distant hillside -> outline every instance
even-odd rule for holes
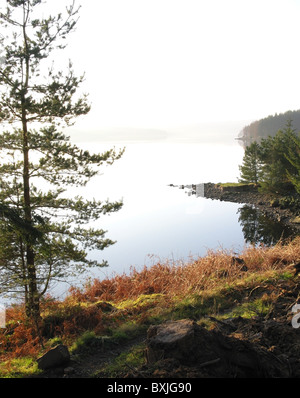
[[[255,140],[259,142],[261,138],[265,138],[269,136],[274,136],[278,130],[283,129],[288,121],[292,121],[292,126],[295,130],[300,131],[300,109],[295,111],[288,111],[284,113],[272,115],[257,121],[253,122],[249,125],[244,127],[238,135],[238,139],[242,140],[244,145],[248,145]]]

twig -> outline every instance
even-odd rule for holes
[[[255,287],[250,291],[250,292],[248,296],[248,299],[256,289],[262,288],[266,288],[268,286],[264,285],[259,285]]]
[[[212,365],[220,361],[222,359],[220,358],[216,358],[218,359],[211,360],[203,363],[197,366],[201,368],[202,367],[204,367]]]

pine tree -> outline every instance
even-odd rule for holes
[[[292,137],[293,142],[294,140],[295,146],[293,151],[290,147],[289,151],[286,155],[286,157],[290,164],[293,166],[294,170],[288,171],[290,170],[287,170],[287,174],[289,179],[295,187],[296,191],[300,194],[300,137],[298,133],[298,136],[296,136]]]
[[[17,292],[23,295],[25,302],[27,315],[36,319],[40,317],[40,299],[47,290],[51,281],[66,277],[76,266],[76,272],[87,266],[101,265],[88,259],[88,250],[95,249],[102,250],[115,242],[105,238],[105,231],[88,227],[88,223],[99,218],[101,214],[117,211],[123,206],[121,202],[86,201],[81,197],[68,198],[63,195],[69,185],[83,186],[98,173],[101,165],[111,164],[122,155],[122,151],[117,153],[114,148],[101,154],[92,154],[72,144],[69,139],[60,129],[73,123],[77,116],[86,115],[90,109],[86,95],[78,96],[78,89],[84,77],[75,77],[71,61],[63,72],[54,70],[54,64],[49,61],[56,51],[64,49],[66,37],[73,31],[76,26],[79,8],[75,7],[75,0],[66,10],[65,15],[39,17],[43,0],[6,0],[6,9],[0,8],[1,44],[0,83],[0,123],[7,124],[7,130],[0,135],[0,148],[2,157],[0,168],[0,292]],[[41,179],[51,185],[49,190],[40,187]]]
[[[243,159],[243,165],[239,166],[241,175],[240,182],[247,183],[253,183],[257,184],[259,181],[261,173],[261,169],[260,152],[260,147],[257,142],[253,142],[253,143],[246,147]]]
[[[279,192],[283,192],[288,188],[292,187],[288,176],[289,174],[294,175],[295,171],[295,167],[286,157],[287,154],[295,154],[296,149],[295,140],[296,135],[295,131],[292,127],[292,123],[290,120],[283,130],[279,130],[274,137],[269,136],[268,138],[261,141],[261,157],[263,164],[261,182],[262,188],[267,191]]]

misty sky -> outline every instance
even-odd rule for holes
[[[89,92],[92,105],[91,113],[80,120],[78,126],[94,129],[122,127],[163,129],[206,122],[254,120],[270,115],[300,108],[299,92],[300,86],[299,66],[300,62],[299,39],[300,0],[80,0],[76,0],[82,7],[76,32],[69,37],[69,47],[60,54],[57,64],[72,59],[76,72],[86,72],[84,91]],[[66,4],[72,0],[50,0],[52,14]],[[49,7],[43,6],[47,15]]]

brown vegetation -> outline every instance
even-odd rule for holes
[[[175,264],[172,262],[158,263],[149,268],[146,267],[139,271],[133,268],[129,275],[117,275],[110,279],[101,280],[95,279],[92,284],[87,285],[84,290],[72,289],[71,296],[75,297],[81,301],[96,301],[103,300],[116,302],[131,298],[135,298],[142,294],[149,294],[160,293],[170,297],[196,293],[207,290],[211,290],[220,284],[220,278],[226,276],[226,281],[229,282],[243,276],[242,266],[238,264],[233,264],[233,257],[232,253],[222,250],[217,251],[208,251],[207,255],[196,259],[192,259],[187,263]],[[286,267],[289,264],[294,264],[300,260],[300,237],[285,245],[280,243],[272,247],[260,246],[258,249],[254,247],[246,248],[240,256],[244,261],[247,266],[249,272],[263,273],[269,270],[274,270]]]
[[[133,268],[129,274],[117,275],[109,279],[100,280],[96,279],[89,283],[81,289],[73,288],[62,302],[48,296],[41,304],[43,322],[39,329],[27,319],[22,305],[17,305],[7,309],[5,329],[0,329],[0,365],[8,367],[13,358],[31,357],[35,359],[52,345],[54,341],[59,340],[71,347],[77,339],[87,331],[92,331],[97,336],[108,336],[116,329],[131,322],[147,328],[155,318],[158,323],[173,317],[180,318],[180,314],[176,312],[183,302],[190,298],[201,297],[202,302],[207,297],[212,297],[215,291],[226,299],[225,286],[237,286],[241,297],[243,289],[248,289],[248,298],[255,296],[254,292],[263,291],[262,295],[270,304],[275,298],[276,274],[288,273],[292,277],[295,273],[295,266],[300,260],[300,236],[287,243],[279,243],[272,247],[246,248],[238,257],[241,261],[234,261],[234,254],[223,250],[210,251],[203,257],[192,259],[187,263],[159,262],[149,268],[145,267],[139,271]],[[200,312],[192,312],[196,309],[191,305],[189,315],[195,319],[201,318]],[[260,282],[260,275],[262,280],[267,281],[269,277],[271,281],[268,288],[260,289],[269,282]],[[234,301],[231,297],[227,304],[234,307],[237,296]],[[186,311],[183,316],[187,316]]]

